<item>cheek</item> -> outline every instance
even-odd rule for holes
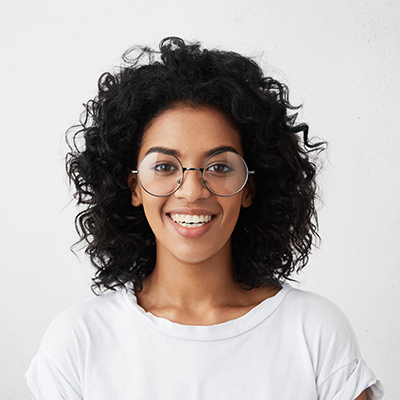
[[[225,216],[227,224],[228,224],[232,231],[236,225],[242,205],[241,204],[241,196],[237,196],[239,197],[233,202],[225,205]]]
[[[165,200],[163,198],[159,198],[151,196],[151,198],[145,193],[142,197],[143,202],[142,202],[146,218],[154,234],[156,234],[157,226],[161,223],[162,215],[162,211]]]

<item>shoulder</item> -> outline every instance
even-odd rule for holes
[[[305,342],[314,368],[318,390],[321,398],[332,398],[337,399],[341,398],[352,399],[357,397],[363,390],[367,389],[368,398],[379,399],[383,396],[383,387],[376,379],[374,373],[370,370],[362,359],[356,337],[348,318],[338,306],[323,296],[302,290],[291,288],[287,294],[283,306],[292,313],[290,317],[298,322],[301,327],[301,335]]]
[[[325,381],[334,371],[342,370],[343,373],[350,374],[361,357],[356,337],[352,327],[347,317],[339,307],[328,299],[320,295],[299,289],[291,288],[282,304],[284,313],[290,321],[292,331],[296,333],[296,342],[305,344],[306,348],[315,370],[318,383]]]
[[[309,351],[320,356],[326,356],[334,352],[335,359],[345,363],[350,361],[359,357],[359,349],[355,334],[350,322],[342,310],[330,300],[320,295],[291,287],[282,304],[281,316],[288,320],[292,330],[298,332],[306,343]]]
[[[288,310],[290,310],[301,318],[310,323],[325,325],[340,326],[340,327],[352,330],[351,326],[344,312],[334,303],[330,300],[318,294],[303,290],[290,287],[290,288],[285,299],[284,306]]]
[[[102,325],[107,326],[111,320],[116,318],[123,312],[121,291],[108,292],[96,297],[91,298],[72,307],[64,311],[55,318],[49,326],[41,342],[41,348],[53,353],[57,349],[63,348],[62,344],[71,346],[74,345],[84,345],[86,340],[90,340],[95,332],[100,330]]]
[[[92,297],[91,298],[73,306],[64,311],[57,316],[51,324],[55,326],[66,323],[68,324],[76,322],[89,321],[95,318],[100,318],[104,315],[112,312],[119,308],[122,300],[121,291],[117,290],[104,293],[100,295]]]
[[[338,306],[333,302],[327,298],[321,295],[308,291],[301,289],[296,288],[286,283],[285,282],[284,287],[288,287],[287,299],[293,302],[292,305],[297,304],[303,307],[311,307],[310,309],[320,308],[324,309],[328,309],[340,310]]]

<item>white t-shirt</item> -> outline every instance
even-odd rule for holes
[[[352,328],[343,314],[334,304],[320,296],[293,288],[286,283],[278,294],[264,301],[240,318],[212,326],[187,326],[174,323],[146,312],[139,306],[133,293],[126,289],[107,293],[67,310],[54,320],[45,334],[38,353],[33,360],[26,375],[30,390],[36,400],[128,400],[149,400],[153,399],[172,400],[240,400],[246,399],[259,400],[353,400],[367,387],[368,399],[382,399],[383,387],[361,358]]]

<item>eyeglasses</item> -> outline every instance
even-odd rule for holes
[[[255,174],[255,171],[249,171],[246,163],[240,155],[231,151],[222,151],[212,154],[205,162],[202,168],[189,168],[183,167],[181,162],[176,156],[162,152],[156,151],[146,155],[140,162],[137,170],[132,170],[131,172],[138,175],[140,184],[145,191],[151,195],[161,197],[170,195],[179,189],[183,182],[185,171],[200,171],[202,175],[202,179],[205,186],[210,192],[218,196],[227,197],[235,195],[243,189],[247,182],[249,174]]]

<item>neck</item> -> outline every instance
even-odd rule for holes
[[[169,305],[183,309],[193,310],[205,307],[219,306],[231,300],[232,294],[236,294],[238,290],[243,290],[234,278],[233,267],[234,263],[229,242],[225,249],[213,257],[201,262],[189,262],[172,257],[170,253],[159,251],[157,253],[157,261],[154,269],[152,273],[143,283],[143,291],[138,295],[138,299],[146,297],[154,304],[162,299],[164,304],[169,303]]]
[[[139,305],[147,311],[159,317],[165,318],[178,323],[190,325],[210,325],[223,322],[240,317],[249,311],[263,300],[276,294],[280,288],[266,287],[250,290],[243,290],[242,286],[234,279],[233,266],[233,260],[230,241],[221,252],[202,262],[189,262],[175,258],[170,253],[157,250],[157,261],[154,269],[150,276],[143,281],[143,290],[136,294]]]

